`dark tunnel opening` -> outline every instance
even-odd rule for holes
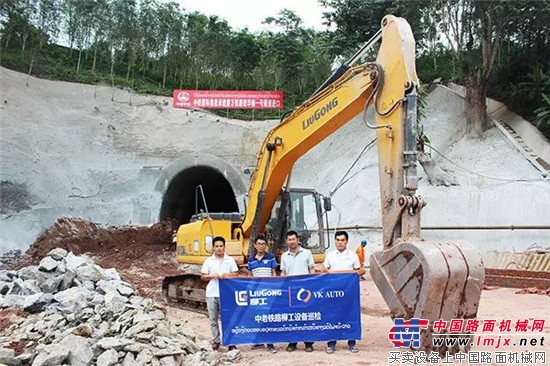
[[[181,171],[171,181],[163,197],[160,214],[160,220],[171,219],[176,220],[179,225],[189,222],[197,206],[199,211],[202,209],[206,212],[200,192],[197,197],[198,202],[196,207],[196,186],[201,185],[203,189],[207,208],[209,213],[218,212],[238,212],[239,208],[235,196],[233,189],[227,179],[217,170],[208,166],[195,166]]]

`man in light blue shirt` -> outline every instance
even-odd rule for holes
[[[286,242],[288,249],[288,251],[282,254],[281,261],[281,276],[296,275],[302,275],[311,273],[315,273],[314,264],[314,260],[311,251],[310,251],[299,246],[297,231],[289,230],[286,235]],[[297,343],[289,343],[285,351],[292,352],[297,349]],[[305,342],[305,352],[313,352],[313,342]]]

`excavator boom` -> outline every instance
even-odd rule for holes
[[[303,104],[277,126],[270,131],[263,142],[249,189],[249,201],[245,218],[241,227],[245,237],[253,237],[254,233],[263,232],[265,226],[277,197],[295,162],[302,156],[349,121],[363,110],[368,97],[372,94],[377,76],[375,65],[363,65],[349,69],[335,82],[325,88]]]

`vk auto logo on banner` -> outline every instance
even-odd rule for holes
[[[246,344],[349,339],[361,339],[359,291],[359,276],[355,273],[337,273],[282,277],[258,278],[237,278],[220,280],[221,318],[222,322],[223,344]]]
[[[301,301],[307,303],[311,298],[312,291],[301,288],[298,292],[296,297],[298,301]],[[291,296],[290,297],[291,299]]]
[[[260,290],[243,290],[235,291],[235,303],[239,306],[252,306],[267,305],[269,297],[279,296],[283,296],[283,290],[279,289],[264,289]],[[311,290],[300,287],[295,296],[295,300],[306,303],[309,302],[312,298],[322,299],[327,298],[334,298],[338,297],[342,298],[345,296],[345,292],[341,290],[325,291],[318,291],[312,292]],[[292,306],[293,297],[293,287],[288,287],[288,294],[289,306]]]

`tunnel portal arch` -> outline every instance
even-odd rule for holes
[[[196,209],[196,197],[195,192],[198,185],[202,186],[207,206],[209,212],[244,212],[244,198],[247,192],[245,183],[237,170],[230,164],[212,155],[200,154],[180,158],[164,169],[162,174],[156,186],[156,190],[162,192],[162,202],[159,215],[159,220],[174,219],[180,224],[189,222]],[[199,193],[198,208],[205,209]]]

